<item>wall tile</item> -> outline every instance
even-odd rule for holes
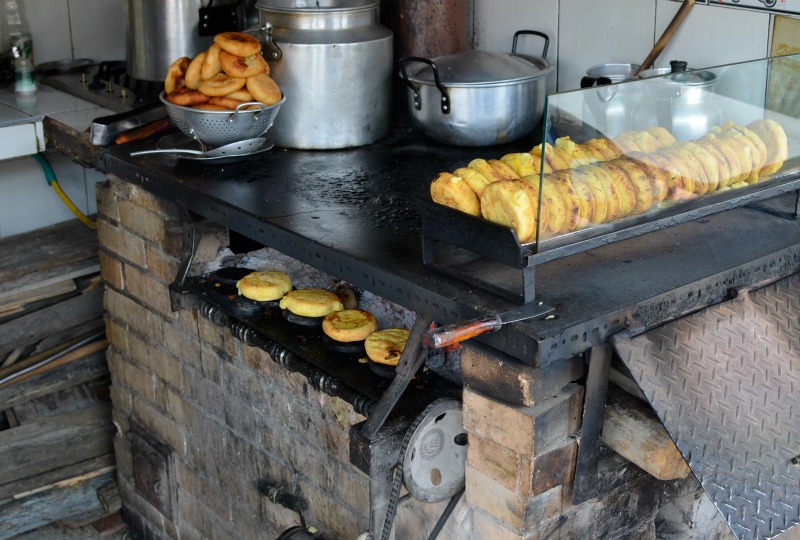
[[[34,47],[35,63],[41,63],[60,60],[72,59],[72,49],[70,41],[70,35],[67,0],[25,0],[26,11],[34,40]]]
[[[605,0],[601,2],[587,2],[583,0],[561,0],[559,16],[558,84],[559,92],[579,88],[581,79],[589,67],[605,63],[641,63],[653,47],[656,9],[655,1],[629,0]]]
[[[125,59],[125,29],[123,11],[123,0],[69,0],[69,7],[72,37],[75,58],[90,58],[101,61]]]
[[[511,52],[515,32],[521,30],[536,30],[547,34],[550,39],[547,58],[551,63],[555,63],[558,56],[559,29],[558,18],[558,0],[505,0],[499,10],[497,0],[474,0],[474,48],[496,52]],[[542,57],[544,41],[537,37],[521,37],[518,41],[518,52]],[[548,94],[556,91],[555,73],[548,84]]]
[[[46,181],[40,165],[33,158],[21,158],[2,162],[0,166],[0,187],[4,195],[0,198],[0,237],[7,237],[68,220],[75,217]],[[68,191],[70,197],[74,194]]]
[[[707,67],[762,58],[768,55],[770,42],[770,14],[755,11],[712,6],[695,5],[686,17],[669,43],[656,61],[656,66],[668,66],[670,60],[677,59],[688,61],[689,67]],[[656,19],[656,40],[660,37],[671,21],[682,3],[669,0],[657,0]]]

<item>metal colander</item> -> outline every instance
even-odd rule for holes
[[[167,101],[163,92],[158,96],[164,104],[172,124],[187,136],[196,140],[207,147],[214,147],[262,136],[271,127],[280,108],[285,100],[284,95],[279,102],[269,106],[264,105],[258,102],[251,102],[238,106],[236,110],[226,111],[211,111],[176,105]],[[254,109],[246,109],[254,105],[259,105]]]

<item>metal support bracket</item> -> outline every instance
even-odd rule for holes
[[[407,388],[414,376],[422,366],[427,358],[428,350],[422,346],[422,338],[433,320],[418,316],[411,330],[409,338],[396,368],[396,375],[372,411],[362,430],[366,439],[371,440],[375,437],[395,407],[400,398]]]
[[[602,487],[599,482],[597,474],[600,451],[600,441],[606,404],[612,349],[610,343],[591,347],[589,355],[589,364],[586,385],[582,425],[574,482],[573,496],[572,500],[573,504],[579,504],[598,495]]]

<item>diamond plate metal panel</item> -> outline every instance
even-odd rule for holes
[[[630,338],[614,336],[614,347],[651,404],[694,473],[736,536],[743,539],[772,538],[800,523],[800,274],[785,279]]]

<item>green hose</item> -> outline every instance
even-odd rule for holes
[[[61,188],[54,172],[50,164],[46,158],[42,153],[37,153],[32,156],[40,165],[44,172],[47,183],[51,186],[66,205],[76,216],[76,217],[88,227],[92,229],[96,229],[96,223],[90,219],[78,209]]]

